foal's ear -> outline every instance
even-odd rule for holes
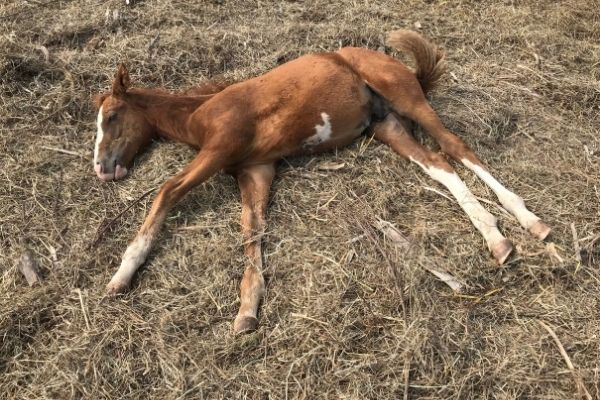
[[[129,73],[125,65],[121,63],[118,68],[115,77],[112,88],[112,96],[121,96],[125,94],[127,90],[130,85],[130,80]]]

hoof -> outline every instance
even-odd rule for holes
[[[128,288],[129,286],[128,284],[118,281],[110,281],[106,287],[106,292],[107,296],[111,297],[115,297],[116,295],[124,293]]]
[[[512,243],[508,239],[504,239],[491,248],[492,255],[495,258],[499,265],[503,264],[511,253],[513,249]]]
[[[530,233],[536,237],[541,240],[544,240],[548,235],[551,231],[551,228],[547,225],[541,220],[538,220],[534,225],[529,228]]]
[[[258,328],[258,322],[257,318],[249,316],[239,316],[235,319],[233,327],[236,334],[247,333],[254,331]]]

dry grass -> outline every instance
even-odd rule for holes
[[[345,398],[402,398],[406,392],[411,399],[565,399],[578,398],[576,383],[551,335],[538,321],[553,329],[593,398],[599,398],[600,166],[600,8],[597,1],[404,2],[248,1],[140,1],[127,8],[123,1],[12,1],[0,4],[0,266],[0,398]],[[487,254],[484,243],[457,205],[426,188],[442,189],[379,143],[364,141],[332,155],[283,161],[273,192],[265,247],[268,289],[257,332],[236,338],[231,332],[242,269],[238,190],[232,178],[218,175],[188,196],[170,215],[160,242],[128,294],[115,301],[103,301],[104,288],[151,203],[151,195],[125,213],[95,247],[90,247],[97,230],[147,190],[161,184],[192,157],[193,152],[180,144],[160,143],[139,159],[132,176],[120,184],[104,184],[93,176],[91,165],[95,118],[89,96],[106,88],[118,62],[126,59],[138,84],[184,88],[216,75],[238,80],[253,76],[301,54],[348,45],[381,48],[386,33],[393,28],[412,27],[418,21],[423,32],[448,51],[450,74],[431,100],[447,125],[466,139],[504,182],[525,198],[529,206],[554,228],[552,238],[562,263],[499,209],[491,192],[466,171],[459,171],[478,196],[485,198],[519,251],[505,267],[498,268]],[[371,228],[376,216],[392,222],[416,244],[407,252],[399,251]],[[44,284],[29,289],[15,264],[27,246],[41,263]],[[424,269],[431,266],[453,274],[468,285],[459,297]],[[340,171],[320,171],[316,165],[331,158],[346,163]],[[576,227],[582,260],[577,262],[570,225]]]

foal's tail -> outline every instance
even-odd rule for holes
[[[415,60],[416,64],[416,69],[415,73],[424,93],[431,91],[436,85],[446,69],[445,53],[424,38],[419,33],[409,30],[401,29],[389,33],[386,41],[388,45],[402,51],[411,53]]]

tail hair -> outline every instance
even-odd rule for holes
[[[445,53],[420,35],[419,33],[410,30],[400,29],[389,33],[386,42],[390,46],[402,51],[410,53],[414,57],[416,64],[416,69],[415,73],[424,93],[427,93],[435,87],[446,70]]]

